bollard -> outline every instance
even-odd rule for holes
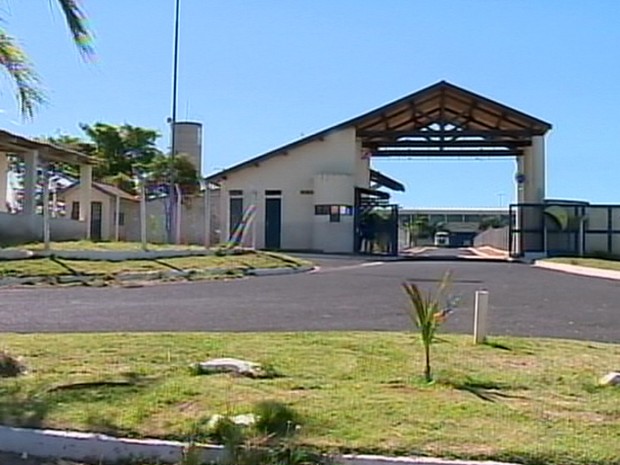
[[[474,309],[474,343],[479,344],[484,343],[486,340],[488,328],[487,321],[488,323],[488,291],[484,290],[479,290],[475,292]]]

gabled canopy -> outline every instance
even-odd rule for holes
[[[449,156],[519,156],[523,154],[521,148],[531,144],[531,136],[544,135],[552,127],[549,123],[444,81],[435,84],[374,110],[231,167],[206,178],[209,182],[217,183],[231,173],[250,166],[254,166],[272,157],[284,154],[297,147],[324,137],[333,131],[354,128],[363,145],[374,157]]]
[[[359,117],[351,121],[362,136],[367,132],[376,131],[418,131],[435,125],[439,127],[449,125],[449,129],[455,127],[475,131],[510,131],[525,133],[532,135],[542,135],[552,128],[550,124],[534,117],[444,81],[435,84]]]

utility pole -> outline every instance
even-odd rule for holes
[[[175,0],[174,38],[173,49],[172,95],[172,104],[170,121],[170,139],[171,143],[169,184],[168,188],[169,212],[169,220],[168,241],[172,244],[175,235],[174,231],[179,228],[173,226],[173,220],[177,222],[176,217],[181,213],[177,211],[175,198],[177,194],[175,189],[176,175],[173,168],[173,161],[176,154],[176,142],[175,129],[177,117],[178,76],[179,48],[180,8],[180,0]]]

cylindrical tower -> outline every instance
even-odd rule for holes
[[[180,154],[186,155],[194,165],[199,175],[202,175],[202,124],[197,122],[177,122],[174,124],[175,150],[175,155]]]

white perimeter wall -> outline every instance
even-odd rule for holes
[[[282,194],[282,221],[281,248],[291,250],[322,250],[328,252],[353,252],[353,217],[341,217],[341,223],[329,223],[329,217],[314,218],[315,205],[330,203],[354,206],[354,186],[369,187],[369,171],[368,160],[362,158],[360,142],[356,140],[355,129],[351,128],[332,132],[319,139],[294,148],[259,163],[228,174],[226,180],[222,182],[221,204],[222,218],[222,241],[229,237],[229,190],[243,190],[244,209],[256,200],[257,207],[256,228],[256,245],[260,248],[264,246],[265,190],[280,190]],[[343,189],[338,189],[336,184],[338,179],[347,186]],[[329,175],[326,182],[321,182],[320,175]],[[336,195],[330,198],[330,191]]]

